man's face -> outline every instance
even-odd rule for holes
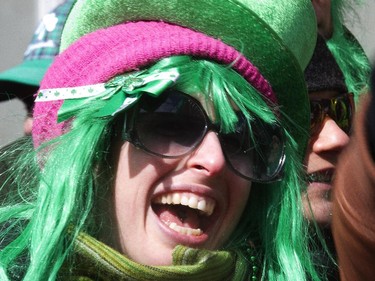
[[[331,222],[332,210],[331,192],[332,188],[332,181],[338,160],[338,158],[343,149],[348,143],[349,137],[338,125],[332,118],[326,115],[322,123],[316,131],[310,138],[306,155],[305,160],[306,169],[308,181],[307,191],[303,195],[304,214],[306,218],[310,220],[315,219],[320,226],[329,226]],[[310,101],[337,97],[339,93],[332,91],[322,91],[320,92],[314,92],[309,94]]]

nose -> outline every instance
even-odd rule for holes
[[[349,137],[337,124],[334,120],[327,116],[324,121],[320,130],[315,138],[312,148],[313,151],[317,153],[330,152],[341,152],[343,148],[347,145],[349,141]]]
[[[226,162],[218,136],[214,132],[210,131],[206,135],[199,146],[191,153],[188,159],[187,163],[188,167],[194,169],[200,173],[204,174],[207,176],[214,176],[222,173],[226,166]]]

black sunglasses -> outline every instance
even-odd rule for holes
[[[200,145],[208,131],[214,131],[218,136],[226,161],[231,169],[238,175],[246,179],[258,182],[271,182],[281,179],[285,156],[285,144],[283,131],[279,126],[268,124],[256,118],[250,125],[242,113],[237,113],[238,121],[234,132],[228,133],[222,133],[216,124],[212,123],[199,102],[192,97],[179,91],[169,90],[157,98],[144,95],[136,106],[126,115],[124,134],[123,139],[151,154],[166,158],[175,158],[188,154]],[[253,133],[253,139],[249,134]]]
[[[317,134],[321,127],[326,115],[333,119],[336,123],[345,133],[349,135],[351,131],[354,112],[355,110],[353,94],[349,93],[345,93],[337,97],[329,99],[310,100],[310,134],[313,135]]]

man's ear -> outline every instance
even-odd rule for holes
[[[327,40],[331,38],[333,33],[333,25],[331,11],[331,0],[311,0],[316,14],[319,34],[325,38]]]

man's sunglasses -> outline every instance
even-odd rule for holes
[[[327,115],[336,122],[336,123],[345,133],[349,135],[351,131],[352,126],[353,116],[355,109],[353,97],[353,94],[349,93],[345,93],[337,97],[329,99],[310,100],[310,134],[313,135],[317,134],[321,128],[324,121]]]
[[[217,134],[224,156],[229,167],[238,175],[249,180],[259,182],[272,182],[281,178],[285,157],[283,131],[279,126],[268,124],[256,118],[250,124],[242,113],[237,113],[238,121],[233,132],[224,134],[217,125],[212,123],[199,102],[191,96],[171,89],[157,98],[144,95],[136,106],[126,115],[124,134],[124,140],[128,141],[137,147],[153,155],[166,158],[177,158],[189,153],[198,147],[208,132],[212,131]]]

